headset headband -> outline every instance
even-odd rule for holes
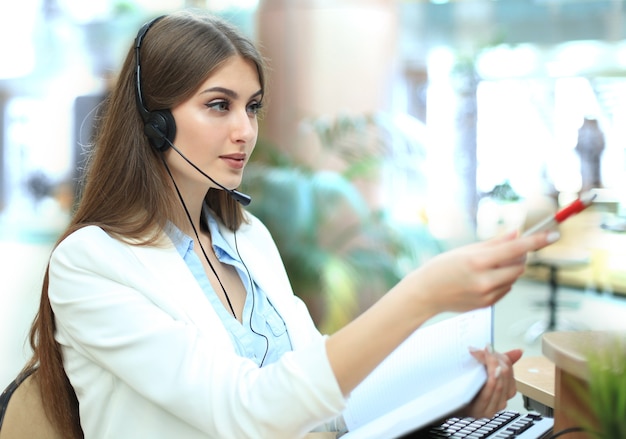
[[[143,118],[144,122],[148,120],[149,112],[144,103],[141,82],[141,72],[140,53],[143,40],[149,29],[158,21],[165,17],[165,15],[156,18],[144,24],[139,30],[135,40],[136,82],[136,95],[137,105]]]

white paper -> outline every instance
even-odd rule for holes
[[[374,438],[389,439],[426,425],[439,419],[468,403],[484,383],[486,376],[484,366],[477,362],[468,351],[470,346],[481,348],[492,341],[492,308],[486,308],[458,315],[419,329],[402,344],[361,383],[351,394],[343,417],[350,432],[341,439]]]

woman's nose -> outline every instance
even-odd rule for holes
[[[256,116],[252,115],[246,111],[236,112],[233,122],[232,134],[235,141],[243,141],[248,142],[256,137],[258,126]]]

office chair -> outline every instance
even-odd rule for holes
[[[63,439],[48,419],[43,409],[36,368],[21,374],[9,384],[0,396],[0,439]]]

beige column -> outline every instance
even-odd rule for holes
[[[394,0],[261,0],[258,9],[257,39],[265,56],[269,59],[270,71],[268,111],[262,122],[261,136],[284,148],[292,148],[299,139],[298,126],[304,117],[332,116],[342,112],[358,114],[384,109],[390,95],[391,77],[395,69],[398,25],[396,6]]]

